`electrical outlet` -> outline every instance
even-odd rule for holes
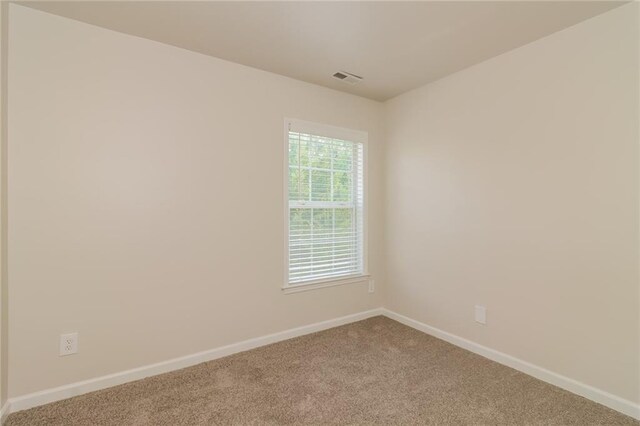
[[[60,342],[59,355],[64,356],[74,354],[78,352],[78,332],[74,333],[64,334],[60,335]]]
[[[368,282],[368,292],[370,293],[374,293],[375,291],[375,283],[373,279],[370,279]]]
[[[476,305],[475,308],[475,321],[481,324],[486,324],[486,307],[478,305]]]

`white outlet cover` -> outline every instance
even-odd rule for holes
[[[486,324],[486,307],[478,305],[476,305],[475,308],[475,321],[481,324]]]
[[[60,335],[60,340],[59,355],[64,356],[74,354],[78,352],[78,332],[65,334]]]

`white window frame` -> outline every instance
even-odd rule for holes
[[[286,294],[346,284],[366,282],[370,276],[368,272],[368,132],[289,118],[284,119],[284,164],[283,171],[284,177],[283,181],[284,195],[284,284],[282,288]],[[289,193],[289,132],[293,128],[302,133],[306,133],[336,139],[344,140],[362,144],[363,150],[363,183],[363,195],[362,216],[363,220],[362,253],[363,270],[361,274],[326,278],[294,284],[289,284],[289,218],[290,214]]]

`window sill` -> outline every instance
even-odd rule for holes
[[[370,278],[370,274],[362,274],[362,275],[342,277],[340,278],[332,278],[323,280],[319,280],[305,283],[290,285],[288,284],[282,287],[283,294],[290,294],[313,290],[324,288],[356,283],[366,282]]]

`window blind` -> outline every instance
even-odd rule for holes
[[[290,128],[288,135],[288,199],[289,209],[288,268],[289,284],[293,285],[339,277],[344,277],[363,274],[364,269],[363,260],[363,143],[317,135]]]

